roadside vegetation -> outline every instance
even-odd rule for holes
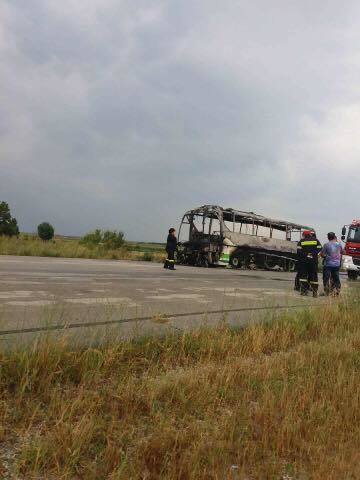
[[[18,236],[0,236],[0,255],[17,255],[32,256],[55,257],[81,258],[100,259],[118,259],[156,261],[163,261],[164,257],[164,247],[160,244],[153,244],[130,242],[123,241],[119,247],[111,240],[107,243],[100,242],[94,243],[78,238],[72,238],[60,236],[55,236],[52,240],[44,241],[35,235],[29,234],[21,234]]]
[[[128,341],[114,340],[88,348],[74,348],[64,337],[56,341],[41,339],[31,347],[0,353],[0,386],[1,392],[0,437],[1,478],[114,480],[233,479],[332,480],[360,478],[360,345],[359,304],[330,302],[325,308],[286,314],[243,329],[232,329],[225,324],[215,329],[202,329],[181,334],[170,334],[160,338],[150,337]]]
[[[55,236],[55,228],[48,222],[43,222],[37,226],[37,234],[20,233],[17,220],[12,217],[9,205],[5,202],[0,202],[0,255],[12,255],[57,257],[103,259],[114,259],[139,260],[159,262],[164,260],[165,254],[163,245],[154,243],[130,242],[126,241],[124,233],[116,230],[105,230],[97,229],[88,233],[81,238],[77,237]]]

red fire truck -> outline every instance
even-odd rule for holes
[[[353,222],[349,225],[345,225],[342,229],[342,239],[345,243],[345,249],[343,259],[343,267],[347,272],[350,280],[356,280],[360,273],[360,219],[353,220]]]

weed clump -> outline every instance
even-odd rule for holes
[[[150,252],[144,252],[143,256],[143,260],[145,261],[152,262],[154,259],[154,254]]]

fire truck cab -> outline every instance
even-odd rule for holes
[[[342,234],[341,239],[345,242],[345,246],[343,258],[343,267],[347,272],[349,280],[356,280],[360,273],[360,219],[355,219],[350,225],[345,225],[342,229]]]

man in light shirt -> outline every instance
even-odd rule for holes
[[[322,247],[321,255],[324,259],[323,276],[324,291],[326,295],[328,295],[333,292],[337,295],[339,295],[341,287],[340,277],[339,275],[343,250],[342,246],[337,240],[336,236],[334,232],[328,232],[328,242]]]

